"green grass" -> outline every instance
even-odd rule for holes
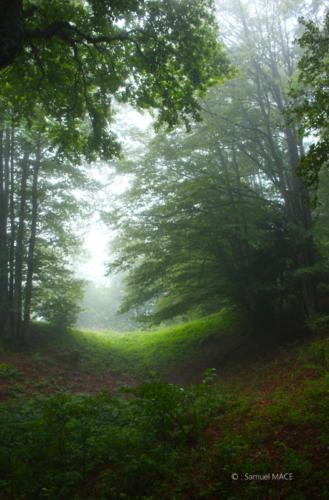
[[[123,333],[105,332],[91,332],[72,329],[68,332],[60,335],[56,334],[50,337],[51,349],[58,350],[62,357],[73,364],[77,362],[97,370],[110,368],[114,373],[123,374],[128,374],[135,377],[141,377],[154,372],[164,375],[169,373],[187,361],[192,361],[197,358],[201,346],[206,344],[210,340],[220,339],[223,335],[241,333],[242,325],[238,313],[225,309],[219,313],[187,323],[151,331],[139,331]]]
[[[210,369],[201,383],[186,387],[154,381],[132,389],[123,389],[114,395],[106,390],[95,395],[69,394],[52,390],[53,380],[45,373],[38,381],[40,389],[38,396],[13,398],[0,406],[0,497],[6,499],[89,499],[190,500],[223,498],[233,500],[244,499],[283,499],[329,498],[329,481],[327,471],[329,456],[329,338],[314,338],[285,349],[270,361],[260,361],[244,367],[234,366],[220,379]],[[142,375],[151,369],[166,372],[199,356],[205,346],[220,342],[225,334],[236,335],[243,326],[237,314],[227,310],[218,314],[183,325],[147,332],[97,334],[72,330],[68,334],[52,332],[40,324],[35,340],[41,351],[32,358],[35,369],[44,368],[43,355],[51,364],[61,357],[68,362],[66,375],[75,371],[75,366],[99,369],[103,367]],[[292,480],[246,480],[245,476],[272,474],[291,474]],[[13,378],[16,385],[14,364],[2,363],[3,381]],[[238,481],[231,478],[233,473],[238,475]],[[41,395],[44,388],[50,396]]]
[[[288,499],[295,500],[329,498],[329,484],[327,468],[329,456],[329,369],[323,361],[329,352],[329,341],[322,339],[300,347],[268,363],[258,364],[235,374],[236,379],[221,381],[209,372],[202,383],[186,388],[175,385],[156,382],[145,384],[135,389],[123,391],[115,396],[104,392],[95,396],[62,394],[30,400],[13,401],[9,404],[0,406],[0,490],[4,499],[89,499],[190,500],[223,498],[232,500],[245,499]],[[253,475],[264,476],[272,474],[288,474],[289,480],[245,480]],[[232,479],[233,472],[239,479]]]

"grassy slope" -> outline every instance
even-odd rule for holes
[[[197,361],[201,348],[210,341],[216,340],[220,343],[224,336],[230,336],[238,334],[241,330],[242,326],[237,314],[230,310],[223,310],[222,312],[197,320],[187,323],[151,331],[131,332],[120,334],[110,332],[104,333],[87,332],[75,330],[71,331],[72,346],[81,352],[85,352],[85,361],[92,363],[96,366],[110,367],[116,373],[131,375],[140,378],[154,372],[164,375],[170,374],[179,367],[192,360]]]
[[[26,397],[41,393],[48,394],[63,391],[87,393],[94,393],[103,390],[113,390],[124,385],[134,385],[158,375],[167,380],[181,379],[176,374],[185,373],[189,381],[189,370],[190,366],[200,378],[204,369],[214,366],[211,359],[218,352],[212,348],[215,342],[219,351],[227,339],[236,339],[242,328],[242,323],[237,314],[228,310],[189,323],[152,331],[120,333],[106,332],[99,333],[74,330],[64,333],[54,331],[42,323],[35,326],[34,333],[31,341],[30,352],[15,353],[4,349],[0,353],[0,362],[4,363],[2,377],[0,368],[0,399],[5,400],[15,396]]]
[[[87,498],[210,499],[214,498],[287,499],[329,498],[329,480],[327,472],[329,454],[329,338],[314,338],[310,341],[285,348],[270,361],[253,363],[248,366],[230,368],[219,378],[183,391],[173,386],[152,385],[134,394],[133,399],[112,399],[105,396],[77,399],[60,395],[50,400],[31,402],[21,411],[22,401],[11,399],[11,403],[2,415],[3,435],[7,442],[0,454],[0,465],[5,465],[5,474],[0,477],[4,491],[16,491],[17,498],[37,498],[42,488],[47,492],[39,498]],[[53,362],[67,364],[66,379],[76,370],[81,375],[89,373],[82,390],[87,393],[106,388],[100,377],[94,387],[90,381],[100,370],[105,373],[110,369],[117,374],[124,368],[128,379],[137,375],[141,378],[151,369],[166,372],[177,364],[185,365],[187,356],[196,358],[203,346],[225,337],[226,333],[239,331],[232,314],[227,311],[198,322],[161,331],[119,336],[73,332],[65,338],[64,351],[61,336],[50,336],[46,346],[38,339],[40,352],[35,362],[36,370],[44,369],[43,360],[47,360],[49,371]],[[22,385],[19,363],[0,366],[0,377]],[[246,480],[244,475],[272,473],[292,473],[293,480]],[[39,392],[57,392],[66,385],[58,379],[56,387],[39,388]],[[13,456],[13,465],[7,474],[7,456]],[[240,479],[231,481],[231,473],[239,474]],[[24,488],[30,491],[30,497],[22,494]]]

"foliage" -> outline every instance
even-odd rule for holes
[[[249,311],[257,310],[261,316],[278,310],[281,303],[287,303],[294,294],[296,263],[294,259],[296,244],[281,202],[276,200],[267,185],[255,185],[256,176],[252,165],[235,151],[235,163],[222,145],[225,139],[216,127],[218,123],[205,113],[203,124],[194,128],[192,134],[186,137],[175,133],[167,137],[160,135],[151,144],[147,156],[132,165],[136,176],[133,186],[124,199],[120,197],[108,220],[120,231],[115,248],[117,252],[110,265],[109,270],[130,270],[127,280],[127,291],[121,311],[147,304],[156,304],[147,317],[156,323],[193,311],[209,313],[228,303],[235,303]],[[227,113],[231,111],[232,106],[228,105]],[[216,105],[211,102],[213,110]]]
[[[1,152],[3,160],[1,166],[4,181],[2,195],[4,209],[1,213],[1,224],[3,229],[0,252],[2,265],[1,281],[2,293],[0,306],[1,316],[5,326],[1,335],[22,340],[26,335],[31,315],[54,321],[56,316],[62,316],[61,323],[70,324],[74,323],[82,283],[74,278],[70,258],[73,254],[78,255],[80,241],[73,224],[81,217],[87,217],[91,205],[84,193],[93,193],[97,184],[90,179],[85,166],[76,167],[65,155],[54,149],[41,120],[35,120],[29,130],[21,126],[17,128],[7,126],[1,133]]]
[[[31,315],[48,319],[62,325],[74,323],[81,284],[73,278],[69,258],[78,247],[72,228],[72,218],[87,215],[80,190],[89,189],[92,194],[92,183],[88,182],[83,161],[111,158],[120,154],[120,146],[111,129],[113,117],[112,101],[128,102],[140,108],[158,110],[157,126],[165,123],[170,127],[182,121],[187,125],[190,119],[200,119],[198,99],[208,88],[230,74],[230,65],[218,37],[218,32],[212,0],[203,0],[196,3],[190,0],[159,1],[155,0],[114,2],[54,0],[50,2],[24,0],[6,3],[0,23],[0,62],[1,74],[0,111],[1,115],[0,132],[0,320],[4,325],[2,336],[15,337],[21,343],[25,339]]]
[[[55,396],[16,401],[0,406],[0,478],[1,490],[3,498],[89,498],[138,498],[163,499],[216,498],[265,498],[270,494],[272,498],[326,498],[329,488],[326,467],[328,456],[328,392],[329,386],[328,367],[324,371],[321,360],[315,360],[314,353],[324,347],[328,353],[328,339],[323,339],[297,349],[298,365],[295,351],[270,362],[253,365],[241,370],[236,367],[227,381],[218,380],[211,369],[205,374],[203,383],[186,387],[169,384],[156,380],[134,389],[126,389],[114,396],[106,392],[93,396],[59,393]],[[292,480],[274,480],[270,474],[292,473]],[[313,359],[312,373],[308,366],[309,359]],[[232,479],[233,473],[238,475],[238,480]]]
[[[72,396],[61,394],[47,400],[38,400],[1,410],[1,490],[3,495],[24,498],[66,498],[76,496],[80,498],[141,498],[146,495],[152,498],[165,488],[171,477],[187,458],[187,449],[192,442],[197,445],[212,413],[219,408],[222,412],[231,403],[224,396],[214,395],[212,403],[205,396],[210,393],[208,387],[204,386],[188,390],[174,386],[154,382],[129,393],[129,400],[115,398],[105,393],[94,397]]]
[[[91,195],[98,188],[98,184],[91,179],[86,166],[77,167],[68,161],[56,161],[56,158],[43,159],[40,174],[38,195],[39,201],[38,231],[35,248],[34,284],[32,303],[32,312],[34,317],[40,317],[60,327],[65,327],[73,325],[80,310],[79,303],[82,295],[83,281],[75,276],[73,269],[73,256],[77,257],[81,249],[81,236],[75,228],[82,218],[89,216],[93,204],[89,201]]]
[[[130,190],[118,199],[106,220],[119,232],[108,271],[128,270],[127,291],[123,301],[122,312],[143,305],[146,318],[155,323],[192,313],[207,314],[228,303],[238,304],[250,315],[250,329],[261,331],[270,317],[280,325],[290,313],[301,317],[314,313],[316,306],[316,290],[321,270],[320,253],[315,245],[313,219],[309,195],[304,182],[297,174],[302,148],[298,140],[296,123],[289,121],[285,113],[289,80],[297,66],[298,53],[293,44],[296,26],[296,7],[302,11],[306,3],[301,1],[284,9],[276,2],[267,2],[267,8],[254,12],[245,2],[235,2],[226,6],[229,14],[226,34],[233,30],[228,52],[240,72],[235,79],[211,90],[202,103],[202,123],[194,123],[189,134],[178,128],[169,135],[160,134],[151,142],[145,154],[117,164],[118,173],[129,173],[132,178]]]
[[[309,137],[311,144],[303,160],[301,171],[311,188],[317,187],[319,171],[322,165],[327,165],[328,161],[329,129],[329,113],[327,88],[329,80],[329,59],[328,48],[329,26],[329,13],[327,12],[324,17],[321,24],[313,20],[301,19],[304,31],[298,42],[303,51],[299,64],[298,82],[293,83],[291,94],[294,99],[292,103],[293,112],[296,113],[301,123],[300,126],[302,135]]]
[[[158,122],[173,125],[180,119],[187,121],[189,117],[198,115],[197,95],[204,94],[207,88],[227,75],[229,71],[228,61],[217,38],[217,29],[211,0],[192,1],[188,0],[163,1],[151,0],[144,1],[102,2],[92,0],[85,2],[68,2],[60,0],[50,2],[23,0],[23,27],[22,48],[14,62],[1,73],[1,95],[3,99],[3,106],[9,108],[14,117],[34,117],[34,112],[54,119],[56,126],[51,129],[52,142],[64,150],[74,152],[72,145],[77,143],[86,156],[91,158],[96,150],[99,157],[108,158],[118,153],[118,144],[109,126],[112,120],[112,98],[132,103],[144,109],[155,108],[159,110]]]
[[[35,288],[33,302],[33,311],[34,315],[38,316],[49,322],[54,326],[59,328],[64,329],[75,324],[78,314],[80,311],[79,302],[82,296],[82,290],[83,282],[75,278],[74,274],[71,269],[62,268],[62,263],[55,262],[55,266],[44,266],[42,276]]]
[[[308,324],[308,325],[312,331],[316,334],[324,334],[327,332],[329,324],[329,316],[324,314],[320,314],[313,317],[309,319]]]
[[[10,364],[6,363],[0,363],[0,380],[11,379],[11,378],[16,379],[21,377],[21,374],[19,370],[14,366]]]

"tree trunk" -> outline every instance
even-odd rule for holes
[[[290,160],[292,165],[293,193],[295,213],[293,223],[302,230],[298,251],[297,258],[298,265],[300,269],[305,269],[301,276],[301,285],[304,309],[306,316],[311,316],[315,314],[317,310],[317,289],[316,280],[311,271],[315,263],[315,249],[312,231],[313,226],[312,219],[309,194],[305,185],[304,179],[298,175],[298,169],[300,162],[298,147],[297,136],[292,129],[286,128],[286,134],[290,155]]]
[[[26,200],[27,196],[27,183],[29,172],[29,151],[25,149],[22,165],[22,171],[20,191],[20,201],[19,216],[16,247],[15,258],[15,292],[14,296],[15,310],[15,337],[18,342],[24,343],[22,324],[22,314],[23,292],[22,288],[23,276],[24,248]]]
[[[15,135],[14,128],[12,128],[11,133],[11,139],[10,168],[10,179],[9,186],[10,184],[9,201],[9,228],[10,226],[9,235],[10,236],[9,243],[9,293],[10,315],[10,319],[11,325],[14,325],[14,297],[15,275],[15,242],[16,234],[15,211],[15,185],[16,187],[15,178]]]
[[[41,156],[40,144],[39,146],[38,144],[36,154],[36,160],[34,166],[33,173],[32,196],[32,203],[31,226],[27,262],[27,275],[25,291],[24,317],[23,330],[23,337],[27,338],[30,320],[31,303],[33,282],[34,266],[34,262],[35,258],[34,253],[35,248],[38,212],[38,184]]]
[[[7,234],[8,205],[9,161],[9,155],[8,130],[6,135],[2,129],[0,132],[0,310],[1,332],[3,337],[8,336],[9,324],[8,279],[8,257]]]
[[[23,0],[1,0],[0,32],[0,70],[8,66],[14,62],[22,47],[23,39]]]

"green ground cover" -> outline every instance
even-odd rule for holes
[[[11,397],[0,405],[0,499],[114,499],[167,500],[212,499],[290,499],[329,498],[328,462],[329,450],[329,339],[316,337],[285,349],[271,360],[232,367],[220,377],[211,369],[205,372],[202,383],[183,386],[161,382],[158,374],[153,374],[153,380],[133,388],[122,388],[114,394],[99,387],[98,394],[88,394],[88,384],[80,394],[73,394],[58,386],[54,393],[44,395],[40,384],[40,393],[32,396]],[[35,361],[36,371],[44,356],[67,356],[73,373],[76,364],[96,370],[110,362],[118,371],[129,362],[140,376],[154,366],[159,372],[180,362],[182,349],[194,355],[206,339],[238,331],[232,312],[226,312],[192,323],[154,332],[131,333],[120,336],[72,331],[66,337],[66,352],[59,351],[62,335],[48,333],[46,346],[39,341],[40,353]],[[0,382],[19,384],[26,374],[13,363],[1,363],[0,368]],[[80,358],[74,359],[80,349]]]
[[[157,373],[163,375],[170,373],[181,364],[189,360],[197,359],[201,345],[210,340],[220,339],[225,335],[233,335],[241,333],[243,323],[238,313],[228,309],[224,309],[219,313],[189,322],[148,331],[136,331],[124,333],[108,332],[90,332],[73,329],[66,333],[60,334],[56,333],[47,337],[47,343],[50,350],[60,352],[63,357],[71,357],[72,363],[77,362],[87,367],[102,370],[110,368],[115,374],[127,374],[140,378]]]

